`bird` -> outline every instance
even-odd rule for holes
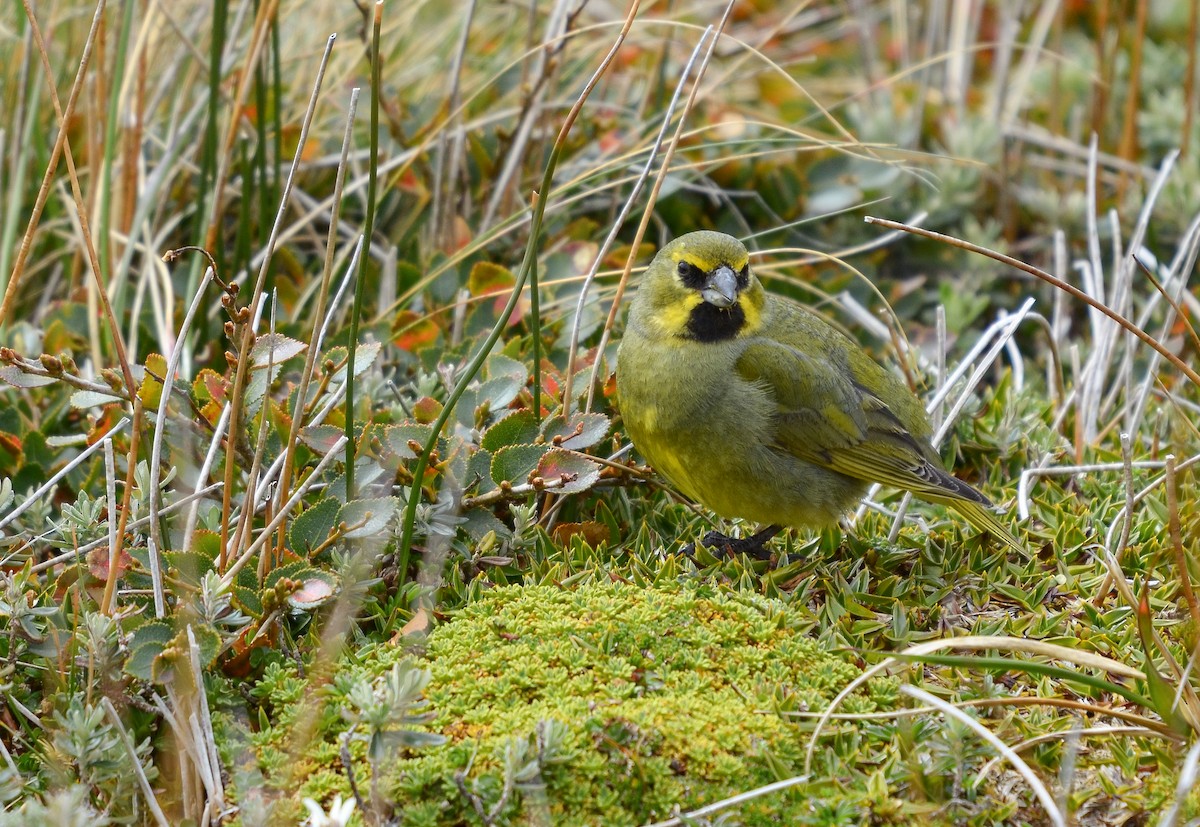
[[[880,483],[953,508],[973,526],[1026,555],[1026,549],[992,511],[992,503],[976,489],[949,473],[931,442],[932,427],[924,407],[907,385],[824,318],[789,298],[767,292],[750,267],[747,247],[730,235],[706,229],[681,235],[662,246],[639,281],[617,355],[616,386],[618,407],[628,435],[643,458],[681,492],[725,519],[740,518],[765,527],[746,538],[734,539],[713,531],[701,540],[708,548],[769,559],[765,544],[785,528],[832,526],[860,500],[871,483]]]

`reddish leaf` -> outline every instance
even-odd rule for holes
[[[111,553],[107,546],[101,546],[87,553],[86,560],[89,572],[92,576],[101,581],[106,581],[108,577]],[[133,562],[133,558],[129,554],[127,550],[123,548],[117,562],[117,579],[121,578]]]
[[[119,405],[111,405],[104,408],[87,435],[87,442],[89,446],[94,444],[104,438],[116,425],[124,414]],[[115,444],[114,445],[118,452],[123,450]]]
[[[288,601],[293,607],[301,609],[309,609],[317,607],[328,600],[334,593],[334,583],[331,576],[322,573],[305,579],[298,588],[288,597]]]
[[[391,327],[393,344],[406,352],[414,352],[431,345],[437,341],[441,331],[433,319],[426,315],[421,315],[409,310],[403,310],[394,317]]]
[[[608,527],[602,523],[591,521],[577,523],[563,523],[556,526],[552,534],[555,543],[564,547],[569,545],[570,539],[575,536],[581,536],[587,544],[593,548],[597,548],[609,544],[610,534]]]
[[[472,296],[479,297],[494,295],[498,296],[492,304],[492,310],[495,315],[501,313],[517,280],[512,272],[501,266],[490,262],[480,261],[473,266],[468,278],[468,289]],[[508,326],[515,324],[529,311],[530,305],[529,300],[523,297],[518,300],[507,322]]]
[[[587,490],[600,479],[600,466],[587,458],[561,449],[552,449],[542,457],[535,471],[535,475],[542,478],[547,485],[553,485],[554,492],[563,494],[578,493]]]
[[[260,629],[259,624],[255,622],[243,629],[230,648],[228,657],[224,660],[221,666],[223,672],[231,677],[243,678],[249,675],[251,670],[250,656],[253,651],[268,646],[272,636],[268,634],[258,635]]]
[[[432,625],[432,620],[427,610],[423,607],[419,607],[414,615],[401,629],[401,636],[407,636],[427,633]]]
[[[436,420],[442,409],[442,404],[435,399],[427,396],[416,401],[413,406],[413,417],[417,422],[426,424],[431,423]]]

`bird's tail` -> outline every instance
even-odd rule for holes
[[[995,537],[1014,550],[1028,557],[1030,553],[1026,546],[1011,532],[985,504],[969,500],[956,498],[946,502],[962,515],[972,526],[981,531],[985,531]]]

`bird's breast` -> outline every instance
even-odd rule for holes
[[[681,346],[644,341],[631,347],[624,342],[618,357],[617,386],[622,415],[635,438],[639,432],[648,435],[655,432],[686,432],[711,420],[714,410],[730,391],[733,362],[726,348],[690,343]]]

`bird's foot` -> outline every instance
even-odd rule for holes
[[[765,547],[767,542],[782,531],[782,526],[771,525],[748,537],[742,538],[733,538],[716,531],[710,531],[701,539],[700,544],[709,549],[716,555],[732,557],[741,554],[745,554],[757,560],[769,560],[772,556],[770,551]],[[683,548],[683,553],[689,557],[695,556],[696,544],[692,543]]]

